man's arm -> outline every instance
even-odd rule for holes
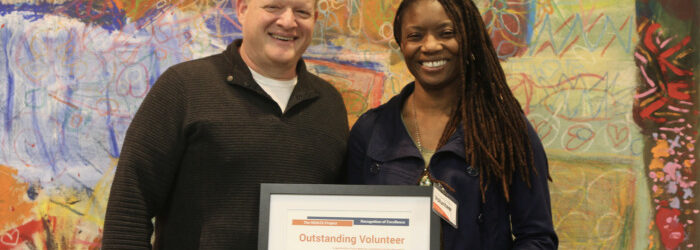
[[[180,161],[184,147],[185,149],[183,127],[186,111],[186,101],[183,87],[175,72],[168,69],[153,86],[141,105],[127,131],[120,156],[111,190],[106,213],[103,237],[103,249],[151,249],[151,236],[153,232],[152,218],[160,213],[165,203]]]

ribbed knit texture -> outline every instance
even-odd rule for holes
[[[342,181],[343,166],[348,130],[346,111],[340,95],[331,85],[306,71],[304,63],[300,62],[297,68],[299,81],[290,98],[287,111],[283,114],[277,105],[254,81],[238,52],[240,40],[231,44],[224,53],[176,65],[165,71],[150,91],[137,112],[127,132],[110,194],[104,228],[103,249],[149,249],[152,231],[151,218],[156,217],[156,238],[154,249],[256,249],[257,243],[260,183],[337,183]]]

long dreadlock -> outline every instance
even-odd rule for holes
[[[530,188],[530,169],[537,175],[532,150],[522,109],[507,84],[505,75],[477,7],[471,0],[437,0],[441,5],[455,26],[458,41],[460,45],[459,58],[462,68],[460,74],[462,90],[459,105],[447,125],[438,145],[444,145],[461,121],[464,133],[465,150],[468,164],[478,169],[482,201],[485,202],[485,192],[492,181],[498,183],[502,186],[505,198],[509,202],[509,186],[513,180],[513,175],[517,171]],[[398,7],[393,26],[394,37],[397,43],[401,45],[401,36],[402,14],[406,7],[419,0],[405,0]]]

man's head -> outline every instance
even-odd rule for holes
[[[295,76],[295,68],[298,61],[312,40],[314,24],[317,18],[316,0],[237,0],[236,4],[237,14],[243,30],[243,42],[240,49],[241,56],[248,66],[265,76],[280,79],[289,79]]]

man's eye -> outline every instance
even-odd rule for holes
[[[267,5],[269,6],[264,6],[263,8],[268,11],[275,11],[280,9],[280,7],[279,6],[271,5]]]
[[[303,10],[299,10],[295,12],[297,13],[297,15],[303,18],[306,18],[311,17],[311,13],[308,11]]]

